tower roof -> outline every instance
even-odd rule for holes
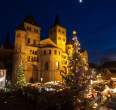
[[[16,30],[24,30],[25,31],[24,25],[23,21],[21,24],[17,26]]]
[[[27,16],[24,20],[24,22],[26,22],[36,26],[40,26],[39,25],[35,20],[35,18],[31,15]]]
[[[32,15],[28,16],[27,15],[21,24],[17,26],[16,30],[21,30],[25,31],[24,22],[37,26],[39,26],[38,23],[37,23]]]
[[[54,26],[59,25],[61,25],[60,19],[58,15],[55,17]]]

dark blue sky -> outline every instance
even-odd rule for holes
[[[49,27],[53,24],[55,16],[59,14],[62,23],[67,29],[68,33],[67,34],[68,37],[71,37],[72,30],[75,29],[78,31],[79,35],[78,37],[80,41],[83,48],[88,50],[91,61],[95,60],[96,59],[100,59],[100,57],[105,56],[110,54],[115,55],[116,51],[116,0],[83,0],[83,3],[79,4],[78,0],[2,0],[0,3],[0,37],[3,39],[5,37],[5,33],[8,31],[12,32],[11,33],[11,37],[13,38],[14,36],[14,32],[17,25],[23,20],[26,15],[32,14],[40,25],[42,29],[42,35],[43,37],[47,37],[47,31]]]

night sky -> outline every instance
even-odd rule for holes
[[[28,15],[33,15],[38,23],[41,27],[41,36],[45,38],[47,35],[48,28],[54,23],[54,19],[56,15],[60,16],[61,23],[66,27],[67,27],[67,34],[68,38],[71,38],[71,34],[73,29],[76,29],[78,32],[78,39],[80,40],[82,48],[86,49],[88,52],[90,61],[98,61],[103,57],[110,56],[114,59],[115,59],[116,51],[116,0],[85,0],[81,3],[80,4],[78,0],[2,0],[0,3],[0,36],[3,40],[5,36],[6,32],[10,31],[11,35],[11,40],[13,40],[16,26]]]

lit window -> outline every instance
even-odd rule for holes
[[[56,69],[60,69],[60,65],[59,62],[56,62]]]
[[[49,50],[49,54],[51,54],[51,50]]]

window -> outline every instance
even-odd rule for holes
[[[32,56],[31,59],[32,63],[34,60],[34,58]]]
[[[34,32],[38,33],[38,29],[34,29]]]
[[[31,27],[27,26],[27,30],[31,31]]]
[[[64,61],[64,64],[67,64],[67,61]]]
[[[60,66],[59,62],[56,62],[56,69],[60,70],[58,69],[60,69]]]
[[[44,50],[44,55],[46,55],[46,50]]]
[[[27,43],[30,43],[30,38],[28,38],[27,41]]]
[[[37,56],[37,62],[39,62],[39,58]]]
[[[61,32],[60,28],[58,31],[59,32]]]
[[[62,40],[65,41],[65,38]]]
[[[49,50],[49,54],[51,54],[51,50]]]
[[[30,61],[30,55],[28,58],[28,61]]]
[[[62,35],[63,34],[66,32],[62,31]]]
[[[59,50],[59,54],[60,56],[60,52]]]
[[[37,55],[37,51],[35,51],[35,55]]]
[[[48,62],[45,63],[45,68],[43,68],[47,71],[49,68]]]
[[[37,58],[35,56],[34,59],[35,63],[37,60]]]
[[[36,40],[33,40],[33,44],[36,45]]]
[[[55,49],[54,54],[57,54],[57,51]]]
[[[32,54],[32,50],[30,50],[30,54]]]
[[[35,51],[33,49],[32,54],[35,54]]]

